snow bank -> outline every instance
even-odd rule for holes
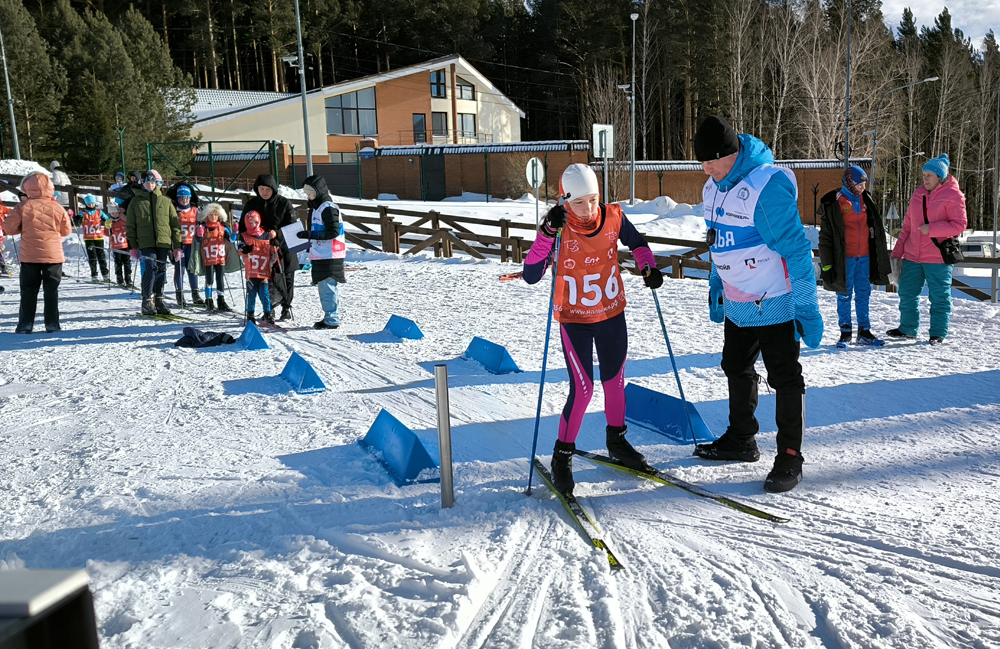
[[[0,174],[16,175],[23,176],[34,173],[42,172],[51,177],[50,171],[34,161],[15,159],[5,159],[0,161]]]

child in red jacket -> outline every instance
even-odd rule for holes
[[[250,211],[244,215],[243,220],[246,229],[240,236],[240,251],[242,255],[247,282],[246,315],[248,321],[256,323],[255,314],[256,298],[259,293],[264,312],[262,320],[271,324],[275,323],[269,295],[269,278],[271,274],[271,267],[276,260],[274,248],[275,231],[265,232],[261,226],[261,218],[258,212]]]

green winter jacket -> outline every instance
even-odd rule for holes
[[[162,248],[181,249],[182,236],[177,213],[169,198],[162,195],[158,189],[151,193],[144,188],[136,188],[134,197],[130,200],[126,214],[126,233],[129,249]]]

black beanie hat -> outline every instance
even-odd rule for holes
[[[721,158],[739,152],[739,136],[726,119],[716,116],[710,116],[700,124],[694,138],[694,147],[697,160],[702,162]]]

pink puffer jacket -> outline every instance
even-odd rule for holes
[[[933,237],[939,241],[960,235],[967,228],[967,219],[965,197],[959,188],[957,180],[954,176],[949,175],[945,181],[929,193],[922,184],[913,194],[906,213],[902,230],[891,255],[913,262],[942,264],[943,260],[939,249],[932,240]],[[924,224],[923,202],[926,196],[927,217],[929,225],[929,234],[925,235],[919,230],[919,226]]]
[[[20,261],[27,263],[63,263],[65,259],[62,244],[63,237],[68,236],[72,231],[69,217],[63,207],[53,200],[54,187],[50,178],[42,172],[27,176],[22,184],[22,189],[29,198],[14,207],[3,225],[3,231],[9,235],[21,234]]]

